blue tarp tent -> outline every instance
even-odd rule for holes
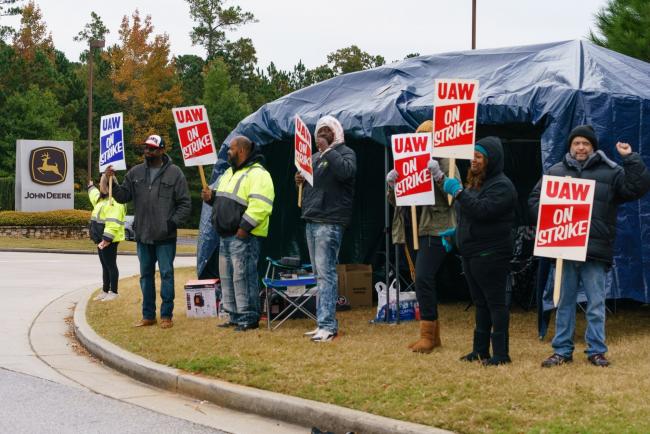
[[[288,229],[298,234],[299,218],[292,181],[294,173],[292,147],[295,114],[299,114],[312,131],[318,119],[327,114],[335,116],[344,127],[347,143],[352,143],[359,159],[358,189],[359,211],[346,235],[353,239],[348,258],[357,262],[367,262],[371,251],[383,249],[383,244],[375,240],[383,235],[383,202],[384,150],[393,134],[413,131],[418,124],[431,117],[435,78],[457,78],[478,79],[480,83],[477,136],[495,134],[506,138],[512,132],[512,168],[530,177],[520,195],[525,195],[541,174],[541,170],[559,161],[567,149],[566,139],[573,126],[586,123],[594,125],[602,148],[612,159],[620,161],[613,145],[619,140],[628,142],[650,163],[650,64],[626,56],[580,40],[516,47],[457,52],[411,58],[370,70],[343,75],[292,93],[265,105],[239,123],[222,146],[211,179],[213,183],[225,169],[227,143],[236,135],[246,135],[258,144],[270,163],[269,169],[274,179],[277,198],[267,246],[279,256],[296,250],[300,236],[287,236]],[[650,197],[620,207],[615,262],[609,289],[614,297],[650,302]],[[210,208],[204,206],[201,221],[198,260],[199,274],[204,270],[218,243],[209,223]],[[537,143],[534,154],[520,152],[528,143]]]

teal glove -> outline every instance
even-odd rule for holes
[[[462,191],[462,187],[460,182],[455,178],[446,178],[444,182],[443,187],[444,192],[454,197],[461,191]]]
[[[455,228],[450,228],[445,230],[438,233],[442,240],[442,244],[446,252],[451,252],[453,249],[453,245],[449,240],[454,237],[455,237],[456,233],[456,228],[454,227]]]

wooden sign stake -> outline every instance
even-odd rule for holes
[[[412,205],[411,208],[411,217],[412,225],[413,237],[413,241],[414,249],[417,250],[419,249],[418,228],[416,206]]]
[[[556,265],[554,281],[553,300],[554,306],[557,307],[559,302],[562,279],[563,265],[563,258],[556,258]]]
[[[206,180],[204,171],[202,165],[197,165],[199,172],[201,178],[202,186],[204,189],[208,187]]]

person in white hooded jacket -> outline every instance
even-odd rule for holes
[[[351,220],[354,195],[356,171],[356,153],[344,144],[344,136],[341,124],[333,116],[323,116],[317,123],[315,133],[318,151],[312,157],[314,187],[304,183],[304,179],[298,171],[295,176],[296,185],[303,184],[302,218],[306,221],[306,235],[311,263],[316,276],[318,293],[317,314],[317,328],[305,334],[315,342],[329,342],[338,335],[338,323],[336,319],[337,281],[336,264],[344,230]]]

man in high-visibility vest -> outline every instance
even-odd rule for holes
[[[230,321],[219,327],[235,327],[235,331],[245,331],[258,328],[260,316],[260,302],[257,269],[261,238],[267,237],[274,196],[274,188],[270,173],[261,165],[265,158],[256,151],[254,143],[245,136],[237,136],[230,143],[228,154],[228,162],[231,167],[217,180],[214,191],[208,188],[202,189],[202,199],[213,207],[212,222],[215,229],[220,236],[219,257],[219,269],[224,310],[229,312]]]

